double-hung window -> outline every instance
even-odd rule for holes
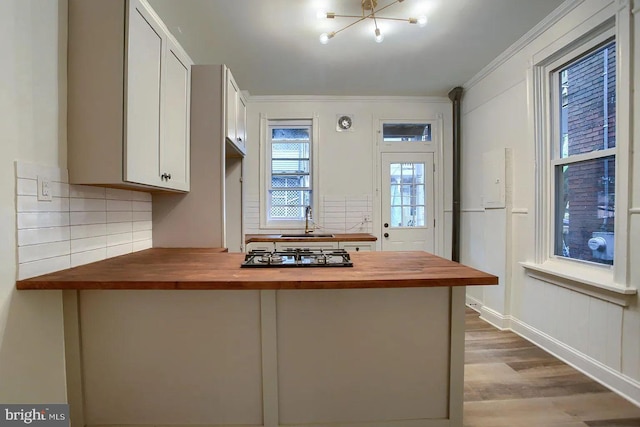
[[[611,1],[599,14],[593,16],[545,47],[533,54],[531,72],[532,128],[536,145],[536,165],[535,260],[521,262],[529,275],[557,285],[623,305],[627,303],[626,296],[636,292],[629,282],[629,197],[631,126],[631,56],[630,5]]]
[[[266,145],[267,167],[268,172],[266,198],[266,208],[267,223],[271,225],[280,225],[284,227],[304,221],[306,208],[311,207],[313,202],[312,157],[312,120],[269,120]]]
[[[561,257],[601,264],[614,265],[616,195],[615,190],[616,158],[616,40],[608,39],[550,72],[551,105],[552,119],[551,175],[553,198],[553,255]]]

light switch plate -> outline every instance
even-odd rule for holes
[[[37,197],[38,201],[52,201],[52,194],[51,181],[47,177],[41,176],[37,176]]]

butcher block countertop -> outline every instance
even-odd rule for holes
[[[221,253],[219,249],[154,248],[16,282],[19,289],[63,290],[67,289],[206,290],[249,290],[387,288],[489,285],[498,283],[497,277],[424,252],[360,252],[350,254],[354,267],[308,267],[240,268],[245,255],[241,253]]]
[[[285,237],[281,234],[249,234],[245,235],[245,243],[260,242],[274,242],[278,241],[291,242],[308,242],[312,241],[321,242],[334,242],[357,241],[375,241],[378,239],[371,234],[365,233],[356,233],[334,234],[330,237],[328,236],[324,237],[314,236],[313,233],[308,234],[314,237]],[[317,230],[316,234],[324,234]]]

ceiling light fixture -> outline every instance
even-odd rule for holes
[[[358,23],[368,19],[372,19],[374,24],[374,29],[375,41],[379,43],[383,42],[384,36],[378,26],[377,20],[387,20],[407,22],[411,24],[418,24],[418,26],[423,27],[427,24],[427,17],[423,16],[406,18],[402,18],[382,17],[376,14],[395,4],[403,2],[405,0],[396,0],[386,6],[376,9],[378,2],[377,0],[361,0],[362,15],[344,15],[331,12],[319,12],[317,17],[330,19],[341,18],[355,18],[355,21],[335,31],[320,34],[320,43],[327,44],[332,37]]]

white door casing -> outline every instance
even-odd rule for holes
[[[434,154],[426,152],[419,153],[415,152],[391,153],[383,152],[381,156],[381,246],[383,251],[420,250],[435,253],[435,235]]]

